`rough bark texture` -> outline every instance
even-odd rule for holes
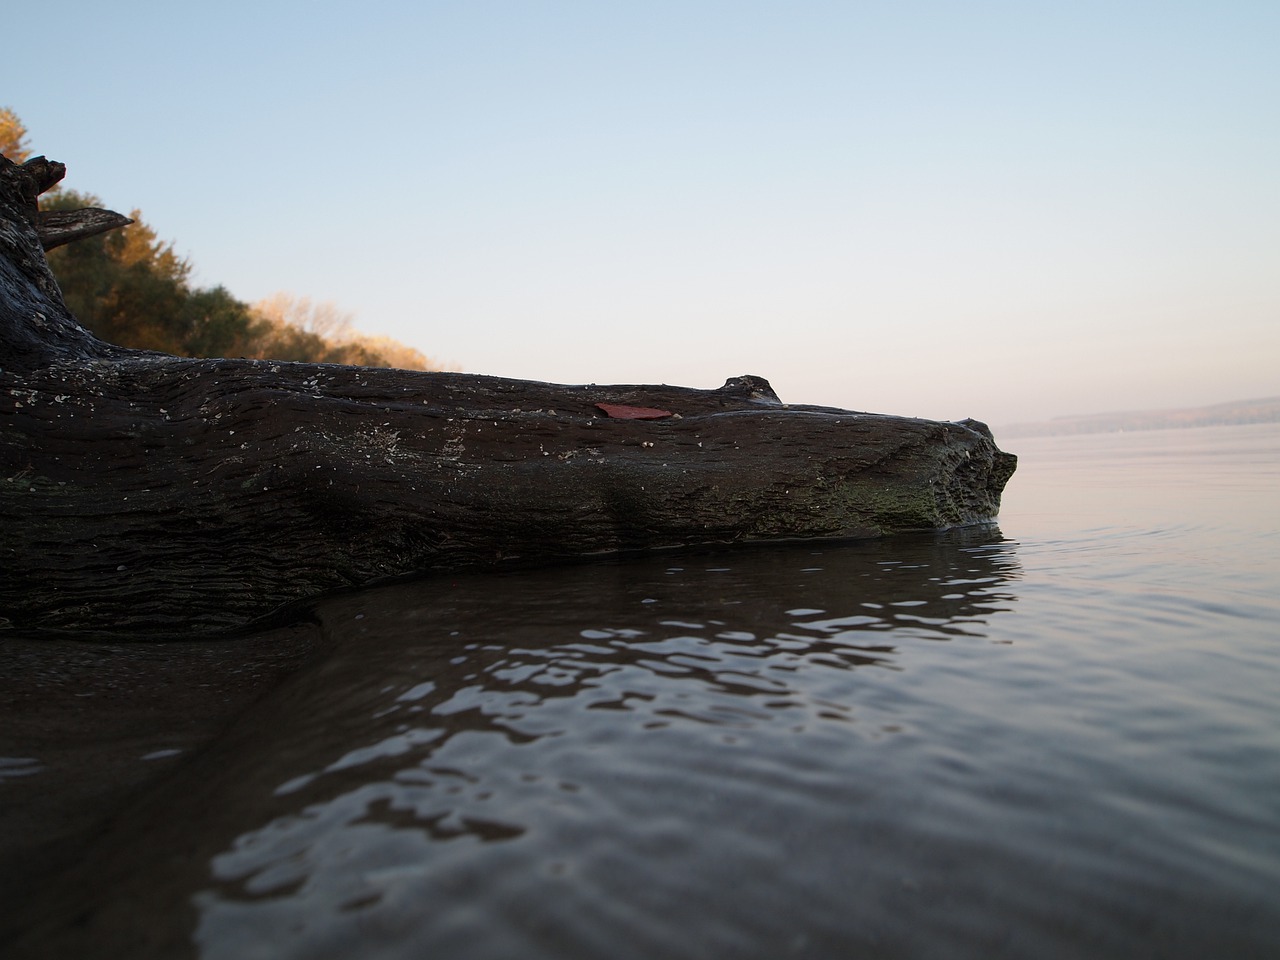
[[[191,360],[113,347],[94,339],[69,316],[41,253],[34,199],[51,174],[31,164],[0,166],[0,614],[21,633],[137,638],[208,634],[241,628],[293,602],[401,575],[512,561],[554,561],[619,551],[708,544],[858,537],[984,522],[993,518],[1016,458],[998,450],[985,426],[974,421],[948,423],[782,404],[760,377],[736,377],[715,391],[659,386],[565,386],[468,375],[245,360]],[[632,419],[624,408],[644,408],[647,419]]]
[[[37,234],[43,249],[47,251],[71,242],[107,232],[130,224],[132,220],[117,213],[96,208],[84,208],[70,211],[39,211],[35,223]]]

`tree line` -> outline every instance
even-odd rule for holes
[[[176,253],[172,242],[164,242],[136,208],[130,214],[133,225],[48,251],[47,258],[69,309],[82,325],[103,340],[127,347],[156,350],[187,357],[239,357],[428,370],[440,367],[417,350],[385,337],[372,337],[355,332],[350,317],[332,305],[282,293],[251,305],[238,299],[223,286],[197,288],[191,282],[192,264]],[[0,154],[19,164],[30,158],[26,128],[12,110],[0,107]],[[56,189],[41,199],[43,210],[67,210],[104,205],[96,196],[67,189]]]

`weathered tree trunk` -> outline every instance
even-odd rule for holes
[[[763,379],[738,376],[716,391],[656,386],[563,386],[468,375],[245,360],[193,360],[119,348],[98,341],[69,316],[41,251],[35,197],[62,174],[42,157],[23,166],[0,164],[0,616],[20,632],[125,638],[211,634],[241,628],[297,600],[390,577],[507,561],[550,561],[630,550],[711,544],[857,537],[989,521],[997,514],[1001,492],[1016,463],[978,422],[944,423],[781,403]]]

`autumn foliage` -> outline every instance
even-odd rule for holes
[[[129,213],[135,222],[127,228],[83,240],[49,251],[47,258],[70,311],[83,326],[102,339],[121,346],[154,350],[187,357],[238,357],[425,370],[440,368],[420,352],[390,339],[364,335],[355,330],[351,318],[333,306],[282,293],[252,305],[239,300],[221,285],[199,289],[191,284],[192,265],[143,220],[140,210]],[[12,110],[0,107],[0,153],[16,163],[30,158],[26,129]],[[59,189],[41,199],[42,209],[66,210],[103,205],[94,195]]]

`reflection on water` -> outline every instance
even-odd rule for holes
[[[162,953],[194,936],[201,956],[419,956],[428,949],[454,956],[771,956],[823,935],[848,943],[849,871],[872,877],[855,859],[872,855],[880,834],[877,773],[920,717],[917,686],[933,672],[978,670],[974,652],[995,647],[985,633],[988,621],[1013,605],[1017,560],[997,531],[983,529],[846,545],[688,554],[507,574],[438,578],[340,597],[317,610],[332,644],[331,656],[290,682],[139,811],[81,870],[98,946],[107,930],[128,944],[132,925],[146,926]],[[953,656],[930,656],[913,680],[911,650],[955,645]]]
[[[119,820],[78,871],[59,879],[23,955],[236,958],[771,958],[784,957],[1175,958],[1280,956],[1280,751],[1275,750],[1275,678],[1280,675],[1280,542],[1274,525],[1274,485],[1253,461],[1280,464],[1280,433],[1250,433],[1249,458],[1188,458],[1170,437],[1128,466],[1102,441],[1093,455],[1074,437],[1057,460],[1024,456],[1002,527],[1015,544],[993,528],[834,546],[682,554],[518,573],[437,578],[339,597],[318,608],[331,651],[246,714],[228,734]]]
[[[904,646],[943,639],[983,643],[983,623],[1013,601],[1005,585],[1017,566],[997,534],[973,532],[821,550],[802,548],[625,562],[531,574],[425,582],[331,602],[320,613],[339,646],[287,729],[290,770],[273,770],[268,816],[211,859],[216,884],[196,894],[205,956],[243,957],[282,925],[297,930],[296,955],[343,955],[331,945],[359,936],[365,948],[409,956],[428,948],[465,956],[674,956],[787,947],[798,928],[757,918],[798,863],[781,846],[791,834],[801,855],[827,831],[846,831],[847,803],[869,788],[852,767],[832,776],[832,762],[853,757],[853,744],[890,738],[910,722],[896,689]]]

